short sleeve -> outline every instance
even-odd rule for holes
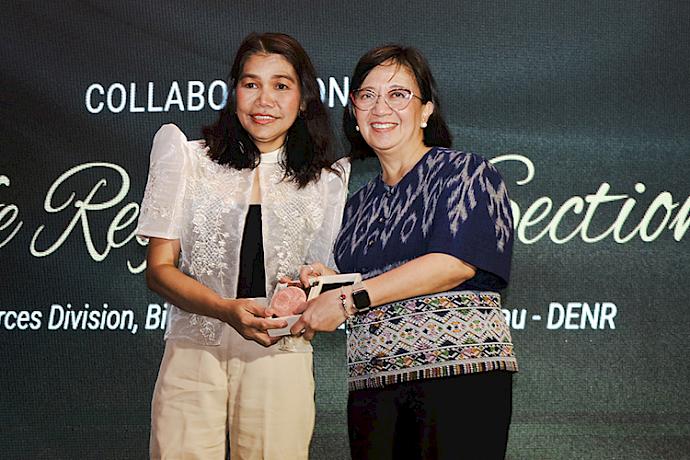
[[[140,210],[136,234],[145,237],[156,237],[170,239],[179,239],[182,220],[182,210],[185,188],[186,173],[189,166],[186,151],[186,145],[187,139],[177,126],[168,123],[159,129],[154,138],[150,156],[150,163],[147,183]]]
[[[343,158],[335,163],[333,168],[341,173],[328,172],[325,180],[323,203],[324,207],[324,218],[321,226],[317,231],[308,249],[306,263],[321,262],[331,268],[335,268],[333,249],[334,244],[341,225],[345,203],[347,198],[349,180],[351,165],[348,159]]]
[[[469,156],[466,165],[446,177],[435,209],[433,222],[428,240],[428,252],[436,252],[449,254],[482,270],[498,276],[501,280],[500,287],[505,287],[509,281],[513,241],[513,229],[511,207],[505,184],[499,172],[488,162],[476,156]]]

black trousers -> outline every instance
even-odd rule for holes
[[[504,371],[492,371],[480,373],[399,383],[382,388],[351,391],[348,400],[348,426],[352,459],[390,460],[395,459],[462,459],[499,460],[504,459],[512,410],[512,373]]]

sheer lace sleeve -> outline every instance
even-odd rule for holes
[[[179,239],[182,220],[182,206],[184,197],[186,172],[189,166],[185,149],[187,139],[177,126],[170,123],[161,127],[155,135],[151,152],[148,179],[141,206],[136,234],[145,237],[157,237],[169,239]]]
[[[335,163],[334,167],[341,172],[340,176],[330,172],[323,179],[322,197],[324,208],[324,217],[322,225],[317,231],[308,249],[306,263],[321,262],[334,269],[336,268],[333,253],[333,246],[341,225],[344,207],[347,197],[351,165],[349,159],[343,158]]]

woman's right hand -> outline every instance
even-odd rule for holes
[[[311,341],[317,332],[330,332],[334,330],[351,316],[355,312],[349,310],[352,308],[351,287],[346,287],[339,290],[332,290],[322,293],[316,297],[307,302],[307,307],[300,317],[291,328],[291,334],[296,335],[300,335],[305,339]],[[349,308],[345,306],[340,298],[341,294],[345,295],[346,300],[345,304],[349,304]]]
[[[287,320],[270,319],[270,313],[266,311],[266,307],[250,299],[221,299],[221,307],[226,312],[221,319],[232,327],[241,335],[246,339],[254,341],[265,347],[275,344],[282,337],[272,337],[267,334],[268,329],[287,327]]]

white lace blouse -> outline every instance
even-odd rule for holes
[[[155,136],[151,153],[149,173],[136,231],[139,236],[180,239],[181,251],[179,262],[180,270],[226,298],[236,298],[240,249],[254,175],[260,173],[262,225],[266,279],[266,295],[270,299],[279,277],[287,275],[295,278],[300,265],[316,261],[327,261],[328,266],[335,267],[332,248],[341,223],[350,169],[350,163],[343,159],[336,162],[343,174],[324,173],[319,180],[299,190],[293,181],[283,180],[284,171],[280,164],[281,150],[262,154],[259,166],[254,169],[237,170],[214,162],[208,156],[203,141],[189,141],[177,126],[170,124],[161,127]],[[165,339],[182,338],[208,345],[219,345],[222,322],[217,319],[192,313],[170,305]]]

